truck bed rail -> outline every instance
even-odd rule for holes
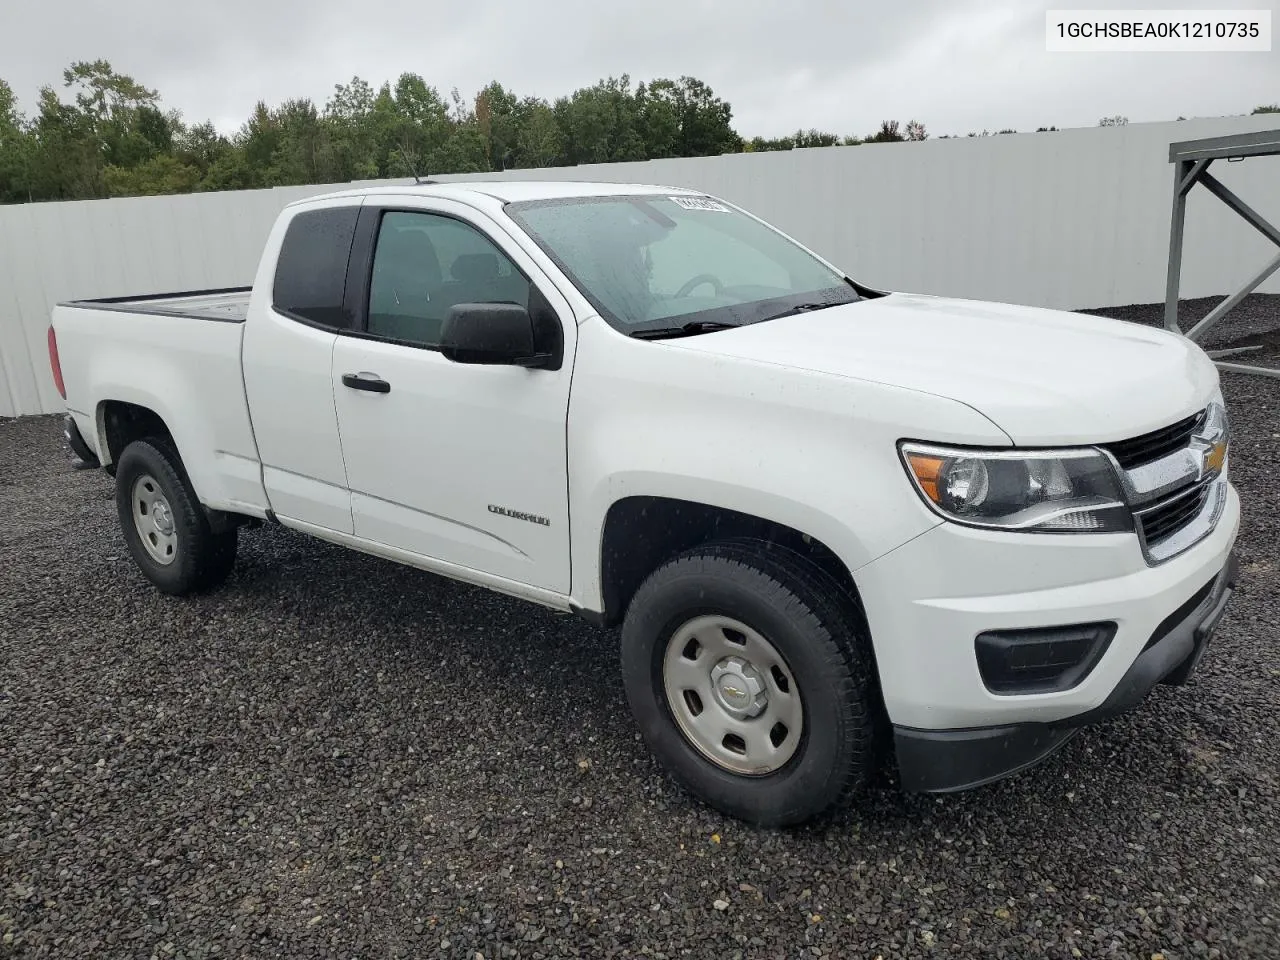
[[[244,323],[252,287],[246,286],[134,296],[99,298],[71,301],[58,305],[89,309],[93,309],[235,323]]]

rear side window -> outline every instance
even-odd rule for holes
[[[287,228],[278,259],[273,289],[273,304],[277,310],[298,319],[328,327],[345,329],[353,325],[353,317],[343,309],[347,265],[359,211],[357,205],[306,211],[294,217]]]

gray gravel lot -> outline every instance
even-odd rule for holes
[[[191,601],[161,597],[134,570],[117,529],[110,479],[100,471],[73,471],[54,417],[0,422],[0,957],[885,957],[1280,957],[1280,572],[1275,551],[1280,525],[1280,382],[1225,376],[1235,431],[1232,466],[1247,512],[1240,544],[1244,581],[1210,653],[1188,688],[1159,688],[1139,712],[1086,732],[1036,772],[979,791],[945,798],[905,797],[885,785],[852,809],[797,832],[758,831],[723,819],[669,785],[637,738],[618,681],[615,635],[542,609],[271,528],[242,535],[239,565],[225,588]],[[1278,319],[1280,298],[1257,298],[1249,308]],[[1110,314],[1148,320],[1155,308],[1126,308]]]

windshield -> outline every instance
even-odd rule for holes
[[[504,208],[572,280],[607,322],[630,335],[663,330],[694,332],[761,321],[792,312],[854,301],[860,298],[848,280],[763,223],[724,204],[703,197],[646,195],[512,203]]]

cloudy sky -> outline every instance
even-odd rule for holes
[[[61,85],[61,72],[71,61],[103,58],[161,94],[165,107],[179,109],[189,120],[211,119],[227,133],[236,130],[256,101],[310,96],[321,106],[335,84],[358,74],[376,85],[409,70],[445,92],[456,86],[468,97],[493,78],[519,94],[554,98],[605,76],[627,73],[635,80],[690,74],[703,80],[733,105],[735,127],[743,136],[773,136],[808,127],[865,135],[886,118],[922,120],[932,135],[1006,127],[1093,126],[1101,116],[1122,114],[1135,121],[1248,112],[1254,105],[1280,101],[1280,52],[1227,54],[1089,54],[1045,52],[1045,10],[1051,7],[1126,8],[1137,2],[1070,4],[1045,0],[654,0],[635,6],[583,0],[472,0],[447,4],[425,0],[110,0],[11,0],[0,39],[0,71],[30,113],[41,84]],[[1164,0],[1166,6],[1231,9],[1274,6],[1275,0],[1204,0],[1190,4]]]

